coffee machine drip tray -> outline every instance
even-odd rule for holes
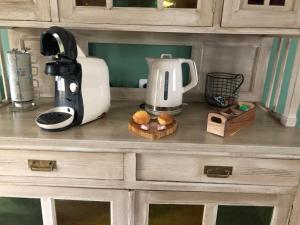
[[[63,130],[67,128],[71,125],[74,120],[74,116],[75,112],[73,108],[67,107],[56,107],[39,115],[36,120],[37,125],[41,127],[43,129],[51,131]]]

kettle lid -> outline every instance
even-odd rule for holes
[[[61,27],[55,26],[53,26],[46,31],[41,34],[40,41],[41,54],[48,56],[58,55],[72,60],[76,60],[77,56],[77,47],[75,38],[73,34],[69,31]]]

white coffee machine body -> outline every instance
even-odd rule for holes
[[[103,59],[94,58],[90,57],[78,57],[77,60],[81,65],[82,69],[82,76],[81,91],[83,102],[83,118],[81,124],[89,122],[98,118],[109,110],[110,106],[110,97],[109,76],[109,72],[108,67],[106,63]]]

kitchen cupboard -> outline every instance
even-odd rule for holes
[[[291,210],[292,204],[292,196],[286,195],[248,194],[238,193],[240,194],[224,193],[192,192],[184,192],[138,191],[136,197],[136,225],[180,225],[184,224],[189,225],[210,225],[214,224],[219,225],[268,225],[282,225],[288,222],[288,216]]]
[[[300,28],[300,0],[224,0],[224,4],[222,20],[222,27],[247,27],[284,28]]]
[[[135,1],[105,0],[107,1],[99,0],[88,1],[80,0],[65,0],[61,1],[58,1],[58,5],[60,20],[62,22],[88,23],[97,24],[112,24],[135,25],[153,25],[157,26],[166,25],[191,26],[212,26],[213,18],[213,10],[214,6],[213,1],[200,0],[196,1],[184,0],[161,0]]]
[[[257,119],[252,126],[225,140],[205,132],[206,125],[202,119],[207,116],[208,109],[205,104],[191,103],[178,118],[180,126],[177,132],[172,136],[155,142],[142,139],[128,132],[127,127],[128,118],[141,102],[130,101],[113,101],[109,114],[103,119],[59,133],[49,133],[41,130],[32,122],[36,116],[51,106],[51,101],[44,100],[36,111],[19,114],[11,114],[8,107],[0,108],[0,115],[0,194],[2,198],[19,198],[34,199],[35,210],[29,216],[40,221],[42,213],[43,225],[170,225],[245,225],[287,225],[289,220],[294,222],[288,225],[298,225],[299,200],[300,142],[300,130],[284,128],[257,107]],[[22,200],[19,207],[22,212],[27,213]],[[44,160],[55,162],[55,167]],[[5,206],[14,201],[6,201]],[[1,214],[1,197],[0,199],[0,216]]]
[[[19,21],[51,21],[50,8],[50,1],[48,0],[37,0],[39,1],[31,0],[1,0],[0,3],[0,21],[2,20]]]

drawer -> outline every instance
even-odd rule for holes
[[[197,182],[239,184],[267,185],[290,186],[298,186],[299,182],[300,162],[299,160],[256,159],[250,158],[215,157],[209,156],[183,155],[151,154],[139,154],[137,157],[137,179],[145,181],[163,181],[186,182]]]
[[[94,153],[72,152],[37,151],[24,151],[4,150],[0,150],[0,175],[11,176],[49,177],[64,178],[75,178],[98,179],[119,180],[123,180],[123,175],[124,159],[123,154],[113,153]],[[48,171],[47,162],[48,160],[54,161],[54,171]],[[28,160],[35,161],[31,169],[28,165]]]

